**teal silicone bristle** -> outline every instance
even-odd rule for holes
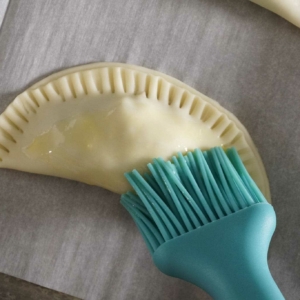
[[[125,175],[135,192],[129,192],[121,196],[121,202],[133,217],[151,253],[154,263],[158,269],[167,275],[182,279],[198,286],[206,291],[216,300],[284,300],[283,296],[272,277],[267,264],[267,254],[271,238],[276,226],[276,217],[274,209],[266,200],[247,171],[240,158],[236,149],[232,148],[225,151],[221,148],[214,148],[208,151],[202,152],[198,149],[185,155],[180,153],[169,161],[158,158],[148,165],[149,173],[142,176],[135,170]]]
[[[235,148],[229,149],[225,152],[222,148],[217,147],[205,152],[198,149],[188,153],[184,156],[180,153],[170,161],[165,161],[160,158],[154,159],[152,164],[148,164],[149,173],[142,176],[136,170],[125,174],[127,179],[134,189],[136,194],[129,192],[121,196],[121,202],[132,216],[144,239],[152,255],[160,245],[169,240],[200,227],[258,203],[267,202],[245,168]]]

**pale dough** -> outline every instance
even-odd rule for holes
[[[250,137],[245,129],[234,116],[212,100],[173,78],[154,71],[139,67],[120,64],[100,63],[66,70],[43,80],[18,96],[0,116],[0,167],[68,178],[103,187],[118,193],[126,192],[130,187],[122,174],[135,168],[141,171],[146,170],[146,164],[156,157],[167,159],[178,152],[185,152],[196,148],[207,149],[216,146],[230,147],[235,146],[249,172],[267,198],[270,199],[269,186],[264,167]]]
[[[295,25],[299,27],[300,27],[300,0],[250,0],[253,2],[277,14],[284,18]]]

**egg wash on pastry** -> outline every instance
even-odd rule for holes
[[[146,172],[146,164],[156,157],[167,159],[178,152],[185,152],[196,148],[207,149],[217,146],[229,147],[235,146],[249,172],[264,194],[269,198],[269,187],[263,166],[256,150],[246,130],[235,117],[215,102],[178,81],[161,73],[138,67],[119,64],[97,64],[72,69],[50,76],[18,96],[8,107],[0,117],[0,167],[66,178],[100,186],[121,194],[130,188],[122,174],[133,169]]]

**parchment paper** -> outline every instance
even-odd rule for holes
[[[300,30],[279,17],[245,0],[62,0],[10,0],[0,32],[0,113],[13,100],[16,95],[38,80],[56,71],[81,64],[102,61],[113,61],[135,64],[161,71],[181,80],[219,102],[237,116],[248,129],[254,140],[264,161],[269,176],[274,207],[277,213],[278,227],[271,244],[269,263],[272,272],[286,299],[299,300],[300,290],[300,183],[300,127],[299,123],[300,103]],[[86,299],[121,300],[154,300],[211,299],[203,291],[187,283],[166,276],[159,272],[153,264],[145,245],[132,220],[119,203],[119,196],[103,189],[67,180],[0,169],[0,271],[46,287]]]

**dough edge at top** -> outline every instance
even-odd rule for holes
[[[300,0],[250,0],[254,3],[259,5],[273,12],[278,15],[300,28]],[[297,5],[295,5],[297,1],[299,1]]]

